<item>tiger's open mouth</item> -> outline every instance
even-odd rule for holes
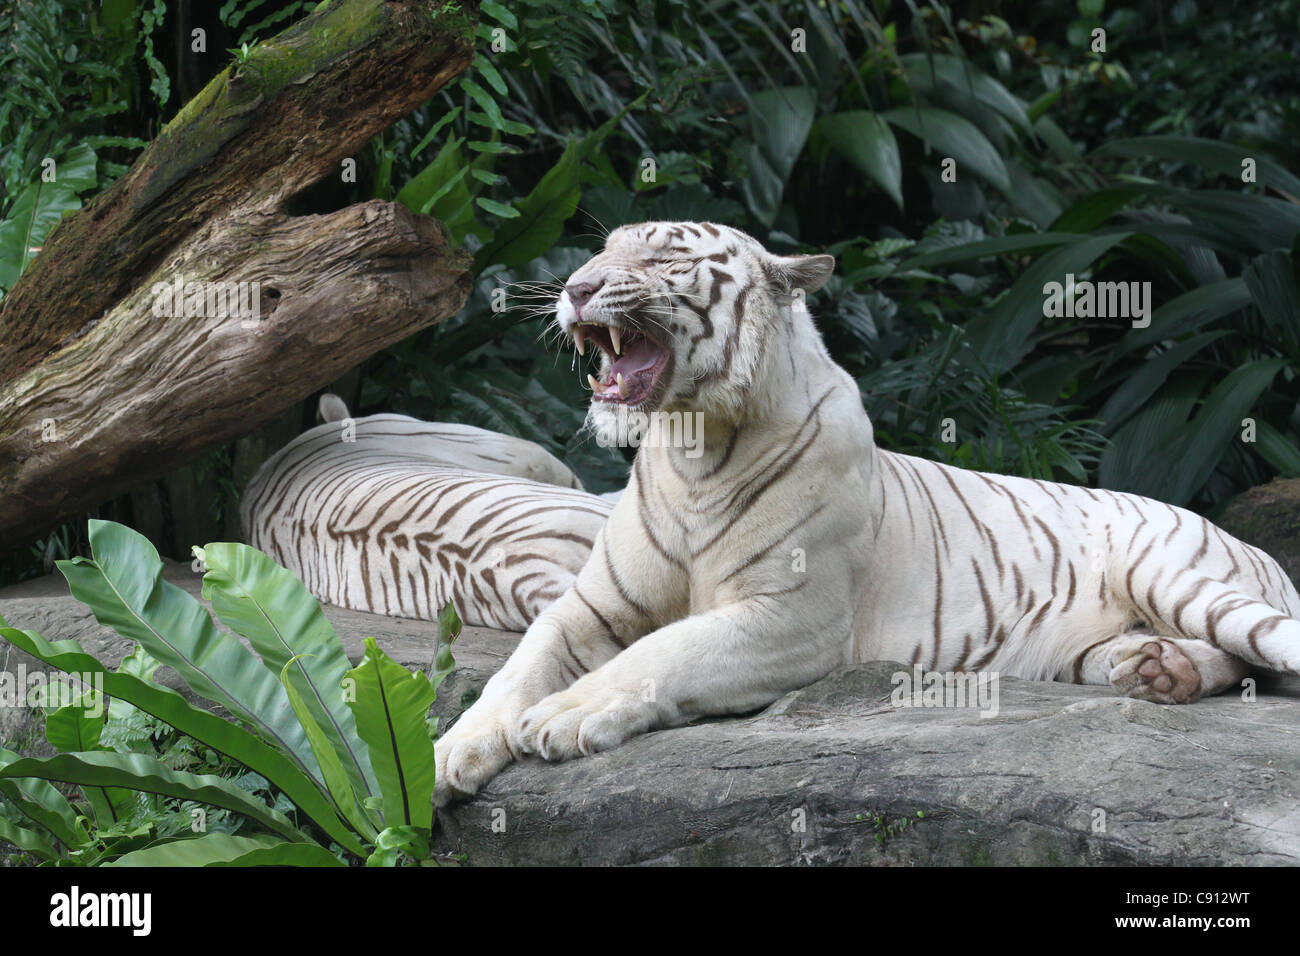
[[[635,328],[580,322],[574,326],[572,334],[579,354],[585,354],[586,343],[593,342],[602,350],[605,359],[604,382],[594,375],[587,376],[595,401],[618,403],[634,406],[645,404],[654,396],[671,357],[670,350],[651,337]]]

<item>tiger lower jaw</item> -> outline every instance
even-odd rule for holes
[[[628,409],[649,413],[663,397],[672,364],[672,350],[634,326],[599,322],[578,322],[571,329],[576,349],[581,356],[589,344],[597,345],[603,357],[600,377],[589,373],[587,380],[592,392],[593,409],[601,405],[624,406]]]
[[[593,398],[586,412],[586,423],[600,447],[640,447],[645,441],[655,414],[659,410],[658,387],[643,402],[621,402],[614,399]],[[616,384],[611,390],[617,395]]]

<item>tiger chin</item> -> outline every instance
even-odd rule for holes
[[[708,716],[752,712],[846,664],[881,659],[904,661],[932,672],[981,671],[1022,678],[1102,685],[1153,703],[1186,704],[1239,683],[1250,667],[1300,673],[1300,597],[1276,561],[1190,512],[1139,496],[970,471],[877,449],[855,381],[829,357],[803,301],[833,274],[832,256],[776,256],[736,229],[708,223],[650,223],[612,231],[603,250],[571,275],[557,303],[556,323],[581,355],[598,354],[587,424],[605,441],[638,445],[629,482],[572,586],[530,625],[515,651],[474,704],[437,743],[437,803],[477,792],[511,761],[528,754],[561,761],[615,747],[634,735]],[[667,428],[632,434],[628,422],[698,415],[702,438],[693,452]]]

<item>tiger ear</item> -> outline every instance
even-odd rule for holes
[[[834,272],[835,260],[831,255],[820,254],[816,255],[786,256],[770,256],[768,262],[768,277],[777,292],[789,294],[797,289],[801,289],[807,294],[817,291],[825,284]]]

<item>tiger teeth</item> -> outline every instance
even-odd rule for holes
[[[612,344],[613,350],[616,355],[621,355],[621,334],[618,328],[611,326],[609,332]]]
[[[588,374],[588,381],[591,388],[593,392],[599,390],[599,383],[596,378],[592,374]]]
[[[576,349],[579,355],[585,355],[585,333],[580,325],[574,327],[573,333]]]
[[[618,373],[616,379],[618,390],[621,398],[626,398],[628,393],[628,389],[623,376],[622,373]]]

